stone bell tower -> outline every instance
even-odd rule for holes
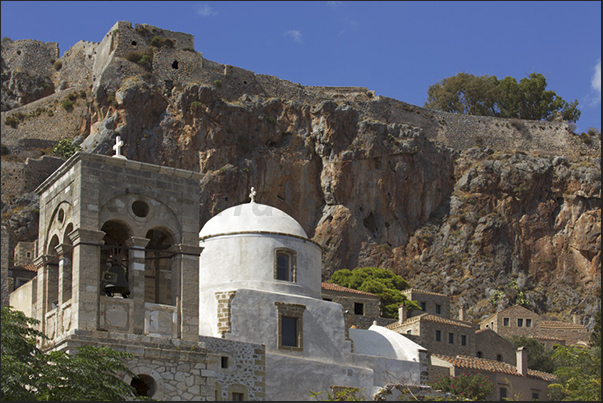
[[[201,250],[198,245],[199,219],[199,173],[127,160],[119,154],[121,145],[118,137],[114,157],[77,152],[35,190],[40,194],[40,215],[37,264],[38,272],[34,313],[48,339],[42,347],[55,348],[70,335],[101,331],[146,336],[166,337],[194,342],[198,341],[199,289],[198,261]]]

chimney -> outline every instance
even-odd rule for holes
[[[400,324],[404,323],[407,319],[407,307],[403,304],[402,303],[399,307],[398,312],[399,316],[398,323]]]
[[[528,358],[528,354],[526,349],[524,348],[526,347],[520,347],[517,349],[516,356],[516,364],[517,370],[520,374],[524,376],[527,375],[528,366],[527,362]]]
[[[461,321],[465,321],[465,314],[464,309],[465,308],[461,307],[459,309],[459,320]]]

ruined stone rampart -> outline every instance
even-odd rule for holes
[[[64,162],[63,158],[45,155],[38,159],[27,158],[25,163],[20,162],[2,161],[2,170],[1,175],[2,181],[3,193],[7,195],[18,195],[31,192]]]
[[[53,63],[59,58],[59,50],[58,43],[54,42],[43,42],[36,40],[23,39],[14,41],[3,41],[1,47],[1,54],[3,62],[3,67],[14,70],[16,69],[43,76],[51,76],[54,71]]]
[[[78,42],[67,51],[63,55],[60,60],[60,67],[55,67],[57,70],[55,81],[57,88],[62,89],[71,88],[77,86],[89,86],[92,80],[94,63],[99,43],[95,42],[82,41]]]

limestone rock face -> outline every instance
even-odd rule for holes
[[[276,207],[295,218],[310,238],[323,247],[323,280],[327,280],[335,270],[375,265],[396,271],[415,287],[451,295],[453,313],[462,307],[468,320],[477,320],[523,298],[534,311],[562,320],[575,313],[584,325],[591,326],[600,302],[601,215],[600,138],[588,147],[566,129],[566,123],[526,122],[520,134],[504,119],[452,115],[428,110],[374,94],[362,88],[330,89],[303,86],[203,59],[200,54],[176,49],[156,51],[153,67],[147,70],[119,55],[128,53],[107,36],[101,44],[82,43],[65,59],[72,68],[52,77],[55,88],[68,77],[84,95],[69,113],[56,106],[63,96],[60,91],[35,101],[35,107],[54,107],[55,115],[30,116],[15,128],[6,126],[5,119],[11,112],[35,110],[30,104],[2,113],[3,144],[15,149],[31,149],[57,140],[57,127],[62,128],[65,137],[78,138],[84,151],[112,155],[116,135],[124,141],[123,153],[129,159],[205,173],[200,183],[200,226],[224,209],[249,201],[250,187],[256,188],[256,202]],[[36,235],[28,221],[16,216],[9,222],[19,240]],[[5,194],[4,182],[13,179],[3,176],[3,224],[20,200],[14,195]],[[27,179],[41,183],[46,178],[41,175]],[[77,62],[78,54],[91,60]],[[160,65],[163,56],[170,65]],[[179,60],[177,72],[172,60]]]

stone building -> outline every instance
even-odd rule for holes
[[[350,326],[355,326],[362,329],[367,329],[372,325],[374,321],[379,321],[381,315],[380,308],[380,301],[378,296],[374,294],[344,287],[333,283],[322,283],[322,299],[326,301],[330,301],[338,303],[342,305],[346,319]]]
[[[417,344],[384,327],[374,324],[367,329],[351,328],[341,304],[323,299],[321,282],[322,262],[322,248],[308,237],[299,223],[289,215],[271,206],[255,202],[252,190],[251,202],[228,208],[205,223],[199,235],[203,252],[200,257],[200,314],[199,331],[202,336],[255,343],[266,346],[266,400],[310,400],[312,392],[329,391],[344,387],[359,388],[369,399],[396,376],[407,384],[420,385],[426,381],[428,368],[427,351]],[[377,301],[370,295],[362,295],[377,307]]]
[[[515,305],[498,312],[482,320],[479,325],[481,329],[488,328],[493,330],[504,337],[517,336],[523,336],[532,337],[540,340],[545,345],[557,344],[566,345],[588,345],[590,338],[590,333],[585,326],[575,323],[558,321],[544,320],[536,313],[519,305]]]
[[[424,290],[421,290],[412,288],[401,292],[410,300],[416,301],[421,308],[422,309],[408,312],[406,316],[410,318],[428,313],[432,315],[436,315],[443,318],[450,319],[450,299],[447,295]]]
[[[494,383],[495,387],[488,400],[496,401],[511,400],[529,401],[534,400],[548,400],[548,385],[556,379],[554,375],[539,371],[532,370],[527,368],[527,353],[525,349],[519,348],[516,353],[516,365],[493,360],[460,355],[452,356],[433,354],[431,360],[434,365],[430,375],[434,380],[436,376],[461,376],[461,374],[483,374]]]
[[[199,232],[199,173],[128,160],[120,154],[121,143],[118,137],[114,157],[77,152],[35,190],[40,196],[39,230],[35,260],[37,276],[10,294],[11,306],[40,321],[39,329],[49,337],[39,345],[44,351],[57,350],[72,352],[84,344],[104,345],[135,354],[127,364],[137,376],[124,379],[134,385],[139,394],[159,400],[310,400],[312,391],[331,391],[341,387],[360,388],[369,399],[395,378],[407,384],[419,386],[427,382],[429,366],[427,351],[413,341],[375,323],[367,329],[352,328],[341,304],[323,299],[321,282],[322,248],[309,239],[297,221],[280,210],[254,201],[254,192],[249,203],[231,207],[206,222]],[[373,295],[361,295],[371,310],[379,306]]]
[[[263,400],[265,396],[265,348],[260,344],[199,338],[199,279],[198,206],[200,173],[131,161],[117,155],[112,157],[81,152],[74,155],[37,188],[40,198],[38,253],[36,257],[37,277],[10,294],[10,305],[41,321],[39,327],[49,338],[39,346],[44,350],[64,350],[70,352],[82,344],[105,345],[136,355],[127,364],[137,376],[128,380],[142,395],[161,400],[215,400],[244,396],[250,400]],[[222,357],[228,357],[229,365],[224,367]]]

